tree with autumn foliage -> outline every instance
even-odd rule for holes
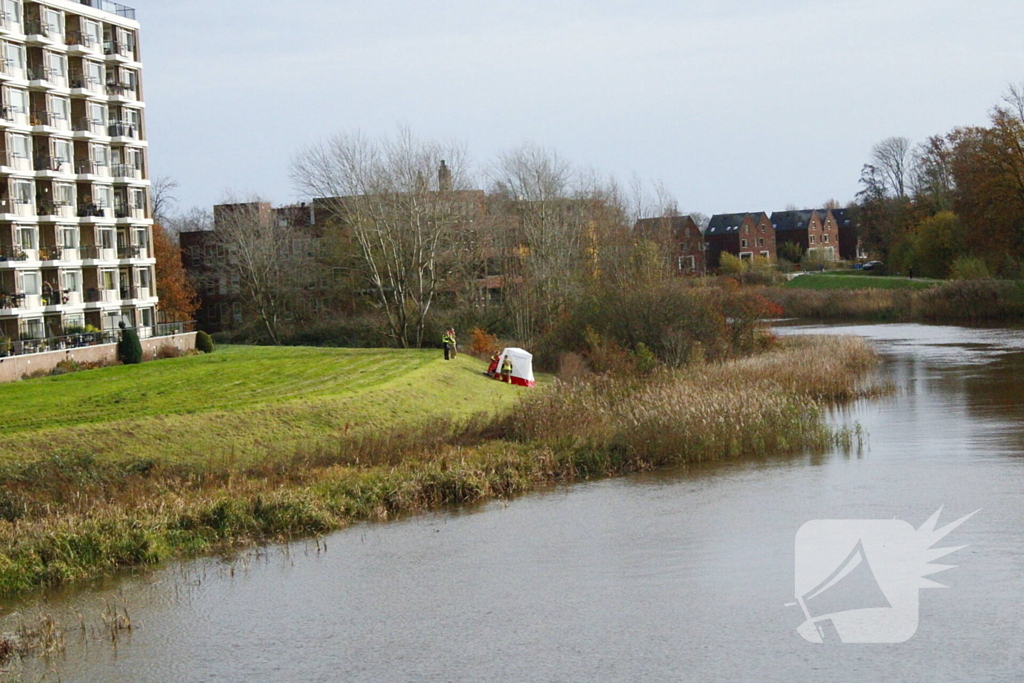
[[[157,290],[159,298],[158,308],[163,314],[165,321],[175,322],[193,320],[200,303],[196,290],[187,275],[182,263],[180,248],[160,225],[156,224],[153,227],[153,243],[156,262],[155,270]]]

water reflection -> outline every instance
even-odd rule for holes
[[[836,425],[860,424],[870,436],[862,454],[831,453],[790,459],[728,463],[570,486],[452,514],[425,515],[387,524],[364,524],[328,537],[326,552],[310,541],[271,549],[233,564],[211,558],[84,592],[50,598],[50,608],[75,623],[74,609],[94,619],[111,600],[128,607],[135,628],[117,644],[69,633],[67,657],[48,662],[64,681],[370,681],[873,680],[1017,680],[1024,669],[1020,634],[1024,625],[1024,472],[1020,456],[1024,451],[1024,335],[1016,331],[883,325],[826,329],[868,335],[887,355],[880,372],[899,386],[898,395],[833,411]],[[902,646],[810,646],[794,631],[804,617],[782,604],[793,601],[793,545],[796,529],[813,518],[899,518],[918,525],[943,504],[949,519],[983,508],[948,540],[968,547],[956,554],[957,568],[938,578],[952,588],[922,592],[919,633]],[[37,661],[28,672],[35,677],[46,665]],[[808,325],[788,333],[820,330]]]

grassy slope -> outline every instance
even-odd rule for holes
[[[135,459],[142,457],[175,461],[225,458],[244,461],[297,448],[314,448],[345,433],[444,418],[460,419],[479,411],[491,413],[509,405],[521,391],[482,377],[483,363],[463,354],[454,363],[444,363],[438,351],[246,347],[225,347],[208,356],[188,357],[0,385],[0,405],[4,405],[0,436],[0,463],[60,452],[84,452]]]
[[[926,289],[941,283],[941,280],[923,279],[917,278],[912,280],[905,277],[852,274],[843,272],[824,273],[801,275],[788,282],[785,286],[791,288],[821,290],[848,289]]]

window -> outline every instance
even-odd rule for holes
[[[143,153],[141,149],[135,148],[125,148],[125,163],[133,170],[139,173],[141,173],[143,169]]]
[[[28,205],[34,204],[34,185],[31,181],[19,179],[13,179],[11,182],[11,195],[15,204]]]
[[[85,326],[85,318],[83,313],[74,313],[70,314],[65,314],[63,321],[63,327],[64,331],[77,329],[82,330]]]
[[[760,227],[760,231],[761,233],[765,233],[766,229],[764,225],[761,225]]]
[[[80,238],[79,228],[67,226],[60,226],[57,231],[60,249],[73,249],[78,247]]]
[[[765,243],[765,242],[764,238],[758,238],[758,246],[763,247]]]
[[[30,141],[28,136],[20,134],[9,133],[7,140],[10,156],[16,159],[24,159],[26,160],[30,158]],[[9,165],[16,165],[14,162]]]
[[[678,269],[681,271],[691,271],[695,270],[695,256],[680,256],[678,259]]]
[[[94,126],[103,126],[107,121],[107,108],[105,104],[94,102],[89,102],[87,110],[90,123]]]
[[[145,195],[145,190],[138,188],[129,188],[128,195],[129,207],[136,210],[143,210],[146,208]]]
[[[22,5],[21,0],[2,0],[2,8],[4,23],[5,25],[16,24],[21,24],[23,19]]]
[[[48,96],[48,106],[53,119],[50,123],[51,126],[60,128],[69,129],[70,115],[70,103],[68,99],[56,96]]]
[[[147,288],[151,286],[152,279],[151,272],[149,268],[142,268],[137,271],[137,276],[138,286]]]
[[[81,271],[75,270],[66,270],[61,272],[60,279],[61,289],[81,293],[82,291],[82,282]]]
[[[97,229],[97,236],[100,247],[104,249],[114,249],[116,245],[116,238],[114,229]]]
[[[90,61],[85,61],[85,88],[98,92],[102,89],[105,77],[103,65],[99,63]]]
[[[118,289],[117,276],[117,270],[100,270],[100,281],[101,289],[110,290],[114,290]]]
[[[829,235],[828,234],[824,234],[822,238],[822,241],[825,243],[829,243],[830,239]]]
[[[54,183],[54,203],[56,207],[68,206],[75,206],[75,185],[70,183]]]
[[[94,47],[99,45],[102,41],[102,29],[100,23],[89,19],[81,18],[81,31],[83,36],[84,44],[88,47]]]
[[[55,82],[63,82],[67,75],[67,58],[63,55],[51,52],[45,52],[45,63],[48,70],[48,80]]]
[[[96,167],[109,167],[110,153],[110,148],[103,144],[92,144],[90,147],[91,160]]]
[[[9,114],[9,118],[13,119],[14,115],[26,115],[28,111],[28,95],[26,91],[18,88],[4,87],[4,101]]]
[[[134,244],[147,250],[149,246],[149,231],[145,228],[139,228],[134,231]]]
[[[97,185],[94,189],[94,202],[98,208],[108,208],[113,206],[113,190],[112,186],[106,185]]]
[[[72,143],[68,140],[57,138],[51,139],[51,153],[56,163],[63,165],[72,163],[73,159]]]
[[[41,16],[44,28],[47,34],[56,35],[62,35],[64,25],[63,14],[61,11],[43,6],[41,9]]]
[[[811,244],[815,244],[816,242],[816,237],[813,235],[812,234],[809,238],[809,243]]]
[[[27,226],[16,226],[16,236],[19,249],[24,250],[33,250],[37,248],[37,232],[35,227]]]
[[[21,293],[28,295],[41,295],[41,277],[39,272],[31,271],[23,271],[20,273],[21,285]]]
[[[37,319],[26,319],[21,322],[21,337],[28,339],[41,339],[45,337],[44,326],[43,320],[39,318]]]
[[[23,77],[26,66],[26,54],[24,46],[4,42],[3,49],[4,66],[7,74],[17,77]]]
[[[748,244],[748,240],[746,239],[742,239],[741,242],[741,248],[747,248]]]
[[[152,327],[154,323],[153,309],[151,308],[139,309],[141,324],[141,326],[146,327]]]
[[[749,234],[750,231],[749,226],[749,225],[745,226],[744,227],[744,234]]]

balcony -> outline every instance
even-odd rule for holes
[[[25,297],[25,294],[15,293],[8,293],[0,290],[0,309],[6,310],[22,308]]]
[[[118,123],[113,123],[108,126],[108,135],[111,137],[124,137],[132,139],[140,139],[140,133],[137,127],[132,124],[124,122],[116,122]]]
[[[47,111],[33,111],[30,116],[30,124],[33,126],[43,126],[65,131],[71,129],[68,120],[62,115]]]
[[[72,218],[76,217],[76,210],[73,204],[68,202],[54,201],[43,200],[37,203],[37,215],[41,217],[59,217]]]
[[[32,160],[27,157],[14,152],[9,151],[0,153],[0,163],[8,169],[16,171],[25,171],[29,172],[34,170]]]
[[[0,262],[22,262],[28,260],[28,254],[18,247],[0,247]]]
[[[86,117],[80,117],[74,121],[73,126],[74,132],[82,132],[102,136],[108,134],[108,127],[104,125],[104,122]]]
[[[121,293],[119,289],[101,289],[91,288],[86,293],[85,299],[87,303],[112,303],[121,301]]]
[[[76,247],[65,247],[59,245],[40,248],[38,252],[40,261],[79,261],[79,249]]]
[[[109,97],[117,97],[124,98],[135,101],[138,97],[136,88],[130,85],[115,83],[108,83],[106,86],[106,92]]]
[[[136,20],[136,12],[134,8],[128,7],[109,0],[72,0],[78,3],[87,6],[102,10],[130,20]]]
[[[26,217],[35,216],[35,205],[34,201],[27,201],[23,199],[14,198],[16,199],[0,199],[0,214],[8,214]]]
[[[37,19],[25,20],[25,33],[29,36],[41,36],[49,40],[63,38],[63,32],[60,26],[53,24],[45,23]]]
[[[68,174],[73,173],[71,160],[48,155],[40,155],[35,157],[35,162],[34,167],[36,171],[61,173]]]
[[[19,22],[17,22],[15,16],[8,12],[0,12],[0,31],[9,32],[13,31],[20,32],[21,26]]]
[[[90,51],[97,50],[100,45],[95,36],[81,31],[70,31],[66,37],[66,45],[70,48],[77,48]]]
[[[79,253],[82,260],[88,260],[111,261],[116,260],[117,250],[113,248],[108,248],[91,245],[79,247]]]
[[[134,259],[145,258],[142,248],[134,245],[123,247],[118,247],[118,259]]]
[[[65,350],[105,344],[115,344],[120,338],[121,330],[86,331],[79,329],[77,331],[69,327],[66,335],[54,337],[44,337],[10,341],[0,341],[0,357],[6,357]],[[153,326],[143,326],[134,328],[140,339],[167,337],[195,332],[197,324],[193,321],[188,322],[164,323]],[[4,306],[0,298],[0,309]]]
[[[101,206],[93,203],[87,203],[78,205],[77,216],[80,218],[113,218],[112,210],[108,207]]]
[[[46,67],[34,67],[29,69],[29,80],[32,81],[48,83],[55,87],[63,88],[67,87],[67,78],[63,71],[53,69]]]
[[[76,163],[76,173],[80,175],[90,175],[102,177],[109,177],[110,173],[110,169],[107,165],[98,163],[90,160],[81,160]]]
[[[98,79],[89,77],[80,73],[72,73],[70,80],[70,87],[73,89],[85,90],[91,93],[104,94],[104,87],[102,82]]]
[[[146,209],[143,207],[126,204],[117,203],[115,205],[114,214],[117,219],[146,219]]]
[[[141,180],[143,176],[142,171],[134,166],[129,164],[114,164],[112,167],[112,175],[116,178],[125,178]]]

